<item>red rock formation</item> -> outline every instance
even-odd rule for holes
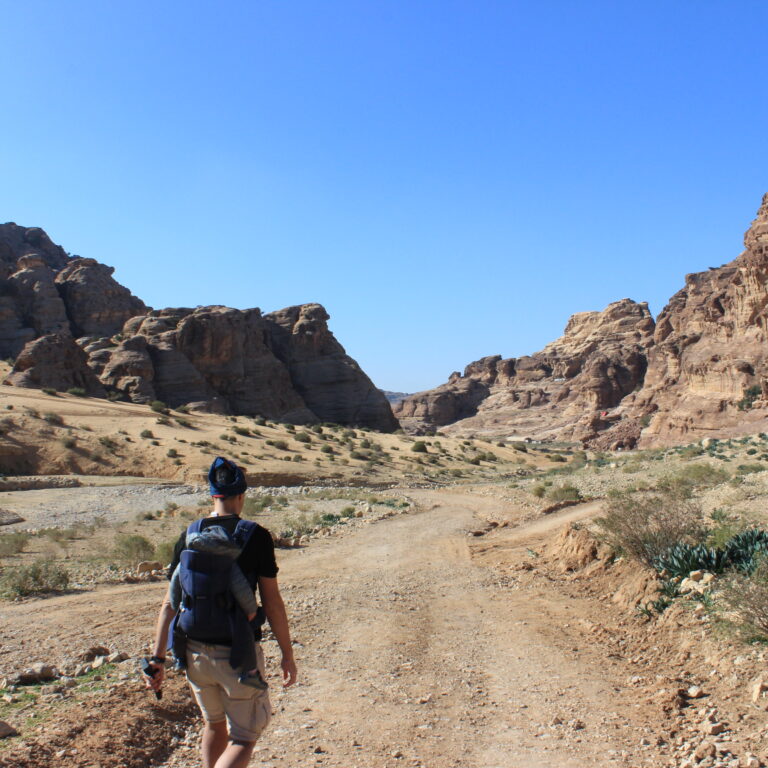
[[[736,432],[762,429],[767,416],[765,399],[768,394],[768,198],[766,194],[755,220],[745,234],[745,251],[731,263],[705,272],[686,275],[686,286],[675,294],[659,316],[653,346],[649,352],[649,367],[642,390],[624,404],[622,411],[629,418],[642,418],[651,423],[643,432],[641,443],[647,445],[659,443],[684,442],[704,436],[725,436]],[[746,391],[756,386],[761,394],[751,406],[744,399]]]
[[[530,357],[503,360],[499,357],[488,357],[467,366],[463,375],[453,374],[444,386],[406,398],[395,408],[396,415],[406,427],[418,431],[449,424],[448,432],[543,438],[578,439],[588,430],[585,421],[587,417],[613,407],[641,384],[646,368],[646,352],[652,340],[654,325],[646,304],[625,299],[610,305],[604,311],[579,313],[570,319],[562,337]]]

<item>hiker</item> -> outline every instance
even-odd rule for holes
[[[230,588],[234,561],[246,578],[252,590],[257,586],[263,610],[282,653],[281,667],[284,688],[294,684],[297,676],[286,612],[276,578],[278,572],[271,535],[262,526],[240,519],[247,483],[242,469],[225,458],[217,457],[212,464],[208,476],[214,506],[211,515],[191,524],[178,540],[169,572],[170,579],[179,567],[178,578],[182,588],[181,608],[178,613],[172,608],[171,588],[163,603],[157,620],[154,649],[145,683],[159,694],[165,675],[165,652],[172,623],[172,645],[177,664],[186,670],[187,677],[205,721],[201,747],[204,768],[246,768],[256,741],[271,719],[271,707],[267,689],[256,684],[256,679],[264,681],[264,657],[260,644],[259,616],[250,621]],[[196,536],[219,526],[229,540],[230,553],[226,554],[187,548],[187,541],[194,542]],[[249,666],[249,648],[255,651],[255,665]],[[233,560],[232,546],[241,551]]]

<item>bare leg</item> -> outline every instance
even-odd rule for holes
[[[202,754],[203,768],[215,768],[219,759],[226,749],[228,741],[228,733],[226,720],[215,723],[210,723],[206,722],[203,733],[201,748]]]
[[[212,768],[247,768],[249,762],[254,748],[255,742],[238,742],[232,741],[226,748],[218,760]]]

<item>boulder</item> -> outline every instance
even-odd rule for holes
[[[140,575],[163,569],[163,564],[158,561],[143,561],[138,564],[136,570],[137,575]]]
[[[105,390],[88,365],[86,355],[70,336],[61,334],[48,334],[28,343],[16,359],[11,373],[3,383],[16,387],[51,388],[62,391],[75,387],[82,388],[89,396],[106,397]]]

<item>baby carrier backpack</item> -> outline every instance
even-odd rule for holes
[[[255,621],[250,623],[235,599],[230,588],[231,570],[236,560],[226,555],[187,549],[183,549],[180,558],[180,583],[182,590],[181,606],[172,624],[171,647],[178,664],[183,667],[186,662],[186,639],[190,638],[205,643],[225,643],[231,645],[230,664],[235,668],[240,665],[244,652],[244,643],[260,638],[259,626],[264,620],[263,611],[260,607]],[[258,527],[255,522],[240,519],[231,537],[234,543],[243,551]],[[187,534],[200,533],[203,519],[194,522],[187,528]],[[244,572],[245,577],[255,591],[257,574]]]

